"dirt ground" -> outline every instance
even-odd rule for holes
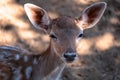
[[[103,1],[107,3],[108,5],[107,9],[104,14],[104,15],[100,21],[94,28],[87,30],[84,31],[84,36],[80,43],[79,42],[78,50],[79,56],[79,60],[78,60],[72,64],[67,66],[64,71],[63,73],[62,80],[120,80],[120,0],[1,0],[0,3],[0,45],[7,45],[18,46],[22,48],[32,52],[35,54],[39,54],[47,48],[49,41],[48,42],[48,37],[41,31],[39,31],[33,28],[28,19],[24,11],[23,6],[26,3],[32,3],[42,7],[43,8],[48,11],[48,13],[52,19],[60,16],[61,15],[65,15],[75,17],[79,17],[81,13],[82,10],[87,6],[93,3]]]

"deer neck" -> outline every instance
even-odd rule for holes
[[[39,57],[39,61],[38,64],[34,65],[34,69],[35,69],[33,73],[33,78],[34,76],[33,80],[54,80],[52,79],[44,79],[46,76],[46,78],[50,78],[50,75],[53,76],[55,76],[50,74],[57,74],[56,75],[56,77],[59,76],[59,72],[60,74],[62,70],[63,71],[64,67],[63,63],[64,64],[62,60],[60,58],[55,52],[52,45],[51,46],[51,42],[50,45],[48,49],[45,51],[47,52],[45,52]],[[54,72],[55,71],[57,72]]]

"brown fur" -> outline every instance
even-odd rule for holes
[[[25,7],[26,12],[28,16],[28,17],[34,26],[35,27],[38,29],[42,29],[48,33],[48,36],[49,34],[51,38],[49,46],[47,50],[41,55],[36,55],[35,57],[33,56],[22,54],[22,50],[19,51],[15,53],[13,52],[17,50],[16,49],[7,47],[2,47],[1,50],[2,50],[0,54],[1,56],[1,61],[3,66],[11,67],[10,68],[10,70],[14,70],[14,71],[11,72],[9,77],[7,78],[15,80],[14,77],[18,78],[16,79],[19,80],[31,80],[29,79],[36,80],[58,80],[65,66],[65,63],[69,62],[70,59],[68,59],[63,55],[67,53],[69,53],[69,56],[71,56],[71,54],[75,54],[75,58],[70,62],[73,62],[77,56],[76,55],[76,48],[77,40],[78,40],[82,37],[78,37],[79,33],[83,34],[83,26],[85,22],[85,20],[89,21],[90,19],[88,18],[92,18],[95,20],[89,24],[93,26],[86,26],[85,28],[93,27],[99,20],[101,17],[106,7],[106,3],[102,2],[101,3],[97,3],[92,6],[89,7],[83,12],[82,16],[83,16],[81,21],[79,20],[76,21],[76,19],[69,17],[61,17],[56,19],[52,21],[50,20],[48,15],[46,11],[43,9],[32,4],[26,4]],[[99,13],[97,16],[90,17],[89,13],[86,12],[87,10],[91,12],[92,8],[93,9]],[[102,4],[105,6],[100,6],[102,12],[95,9],[98,5]],[[0,74],[0,76],[4,77],[8,75],[6,71],[5,76],[3,75],[5,74]],[[6,69],[2,69],[3,71],[5,70],[9,71]],[[6,64],[7,65],[3,65],[5,62]],[[49,28],[47,28],[43,27],[45,26]],[[49,23],[52,22],[51,24]],[[6,51],[8,50],[9,52]],[[97,22],[96,20],[97,18]],[[51,36],[52,34],[52,38]],[[10,57],[9,55],[10,53]],[[22,60],[23,58],[23,62]],[[19,53],[21,54],[18,54]],[[16,58],[13,58],[14,57]],[[15,70],[14,69],[15,67]]]

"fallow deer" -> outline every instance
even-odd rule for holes
[[[50,18],[45,10],[40,7],[37,6],[29,3],[25,4],[24,7],[26,13],[29,19],[33,25],[36,29],[40,29],[50,36],[50,41],[48,49],[40,55],[26,55],[26,53],[22,50],[18,48],[7,46],[1,46],[0,49],[0,80],[59,80],[62,73],[66,64],[67,63],[71,63],[77,59],[78,55],[76,50],[78,42],[79,42],[82,37],[83,33],[83,30],[90,28],[91,28],[99,21],[103,14],[106,8],[106,3],[104,2],[98,2],[88,7],[83,11],[81,16],[77,18],[67,17],[69,16],[63,16],[59,18],[52,20]]]

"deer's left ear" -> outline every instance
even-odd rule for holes
[[[97,24],[98,22],[101,18],[106,8],[107,4],[104,2],[100,2],[96,3],[86,8],[83,12],[80,18],[79,19],[80,23],[79,21],[79,26],[83,28],[84,29],[90,28]]]

